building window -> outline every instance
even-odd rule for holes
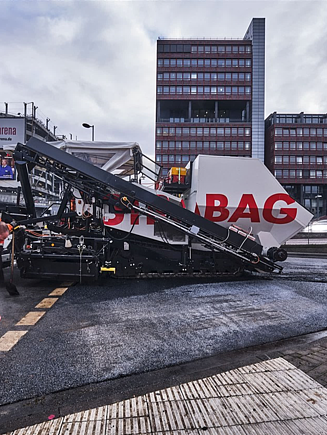
[[[275,177],[278,178],[282,178],[282,170],[275,170]]]
[[[278,155],[276,155],[275,158],[275,164],[282,164],[282,156]]]
[[[189,141],[183,141],[182,144],[182,149],[184,150],[188,150],[189,148]]]
[[[283,148],[283,143],[281,142],[275,142],[275,150],[282,150]]]

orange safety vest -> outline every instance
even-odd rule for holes
[[[7,226],[10,233],[14,232],[13,231],[13,226],[10,224],[6,223]],[[1,240],[0,242],[0,246],[3,246],[4,244],[4,240]],[[1,222],[1,218],[0,220]]]

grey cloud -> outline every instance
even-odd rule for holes
[[[285,1],[270,2],[204,1],[151,1],[33,1],[33,8],[28,2],[17,1],[0,1],[0,12],[3,24],[0,29],[1,50],[4,61],[0,70],[0,82],[3,101],[34,101],[58,126],[58,133],[89,139],[91,133],[80,126],[82,122],[94,123],[96,139],[119,140],[134,140],[139,142],[146,153],[153,154],[154,144],[156,40],[158,36],[175,37],[242,38],[253,17],[266,17],[266,102],[267,114],[275,110],[297,112],[311,108],[321,112],[327,112],[323,85],[326,90],[326,51],[324,47],[326,40],[326,13],[325,2]]]

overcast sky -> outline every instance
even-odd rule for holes
[[[154,155],[156,45],[157,37],[176,38],[243,38],[253,17],[266,18],[266,116],[274,111],[285,112],[327,113],[327,1],[298,0],[260,1],[213,0],[175,1],[136,1],[44,0],[40,1],[0,0],[0,45],[1,49],[0,86],[0,112],[4,107],[3,102],[9,102],[9,112],[22,111],[21,106],[16,103],[33,102],[38,106],[37,115],[43,120],[47,117],[51,118],[50,126],[58,126],[56,133],[84,140],[91,140],[91,131],[80,126],[84,122],[95,125],[95,139],[113,141],[137,141],[147,155]]]

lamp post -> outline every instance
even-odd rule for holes
[[[91,128],[92,130],[92,141],[94,141],[94,125],[91,125],[87,123],[82,123],[82,126],[85,128]]]

